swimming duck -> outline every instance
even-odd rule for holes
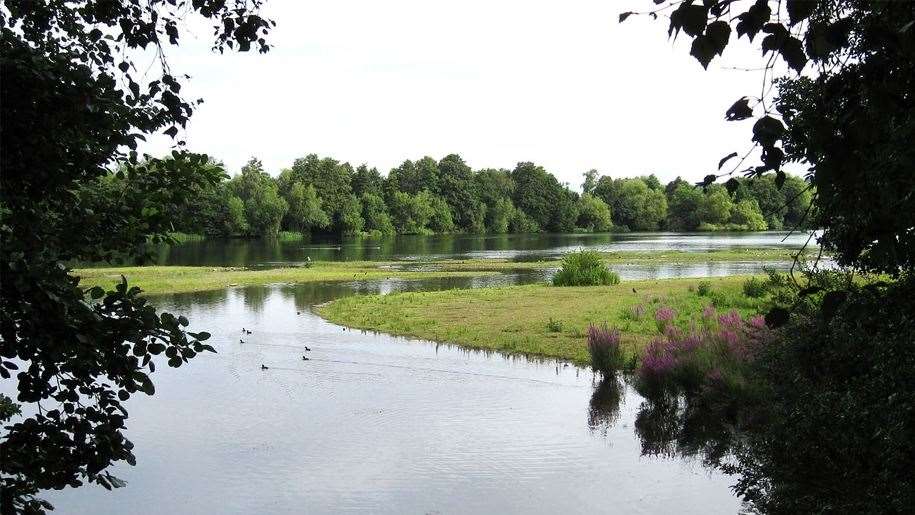
[[[249,330],[246,330],[246,334],[250,335],[251,334],[253,333]]]
[[[312,350],[307,346],[304,347],[305,351],[309,352]]]
[[[243,339],[239,339],[239,343],[242,344],[244,344],[245,343]]]
[[[308,357],[304,356],[302,356],[302,360],[304,361],[308,361],[309,359]]]
[[[261,370],[268,370],[269,368],[270,367],[264,366],[266,365],[261,364]]]

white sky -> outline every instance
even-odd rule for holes
[[[387,0],[317,2],[270,0],[265,13],[279,24],[269,37],[275,48],[268,54],[211,54],[208,30],[199,30],[168,55],[173,71],[193,75],[186,92],[206,99],[192,120],[186,135],[189,148],[221,159],[232,174],[251,156],[259,157],[274,176],[298,157],[311,153],[378,167],[384,174],[405,159],[459,153],[473,168],[496,167],[512,168],[518,161],[534,161],[577,189],[583,172],[591,168],[615,177],[655,173],[665,182],[679,175],[695,181],[714,171],[720,156],[748,148],[751,121],[724,122],[723,113],[737,97],[759,93],[760,73],[728,70],[722,66],[756,66],[758,53],[733,45],[705,71],[689,54],[689,38],[682,37],[675,43],[667,39],[667,20],[632,16],[623,24],[616,23],[619,12],[651,8],[650,0],[536,2],[532,1],[478,1],[444,2]],[[159,154],[169,147],[158,139],[143,150]]]

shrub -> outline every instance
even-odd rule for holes
[[[582,251],[568,254],[562,259],[562,267],[553,278],[553,286],[590,286],[618,284],[620,280],[618,275],[607,267],[597,252],[593,251]]]
[[[767,291],[767,286],[766,281],[752,276],[743,283],[743,291],[746,296],[753,298],[759,298],[765,295]]]
[[[548,330],[555,333],[561,332],[563,329],[563,323],[559,320],[555,320],[550,317],[546,325]]]
[[[663,333],[666,331],[668,326],[671,325],[676,317],[676,312],[672,308],[666,307],[661,307],[656,310],[655,314],[655,318],[659,331]]]
[[[625,366],[625,361],[620,345],[620,334],[618,330],[614,329],[609,329],[605,323],[601,326],[590,325],[588,331],[588,348],[591,359],[592,368],[605,374],[609,375],[621,369]]]
[[[711,282],[707,281],[702,281],[698,283],[697,288],[698,295],[704,297],[708,296],[711,292]]]

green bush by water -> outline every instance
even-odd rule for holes
[[[600,254],[594,251],[581,251],[568,254],[562,259],[562,267],[553,278],[553,286],[590,286],[618,284],[620,280],[619,276],[608,268],[601,258]]]

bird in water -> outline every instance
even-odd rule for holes
[[[269,368],[270,367],[264,366],[266,365],[261,364],[261,370],[268,370]]]
[[[299,311],[297,311],[297,315],[301,315],[301,312]]]
[[[309,352],[312,350],[307,346],[304,347],[305,351]]]
[[[245,331],[247,330],[243,327],[241,331],[243,333],[247,332]]]
[[[242,344],[244,344],[245,343],[243,339],[239,339],[239,343]]]
[[[304,361],[308,361],[309,359],[308,357],[304,356],[302,356],[302,360]]]
[[[246,334],[250,335],[251,334],[253,333],[249,330],[246,330]]]

